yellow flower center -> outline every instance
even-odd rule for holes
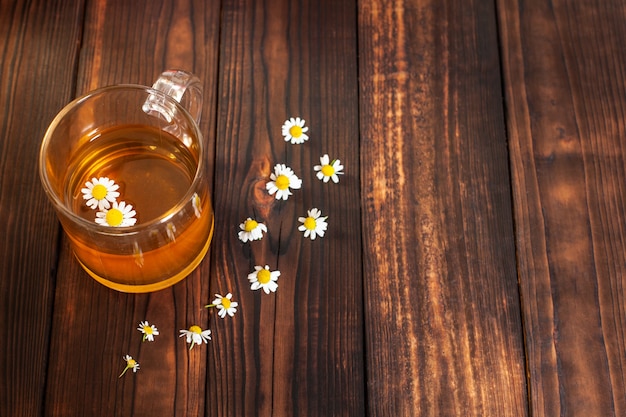
[[[200,334],[202,333],[202,329],[198,326],[196,325],[194,325],[189,328],[189,331],[196,334]]]
[[[302,133],[302,129],[300,126],[294,125],[289,130],[289,132],[292,137],[296,137],[296,138],[301,136],[303,132]]]
[[[321,169],[321,171],[325,176],[329,177],[335,174],[335,170],[333,166],[331,165],[324,165]]]
[[[257,278],[258,282],[262,284],[267,284],[269,281],[270,283],[271,276],[270,271],[269,271],[265,269],[261,269],[257,274]]]
[[[289,179],[287,176],[283,175],[279,175],[276,180],[275,182],[276,186],[279,190],[284,190],[288,188],[290,183]]]
[[[229,309],[231,305],[231,300],[230,300],[227,298],[222,298],[221,301],[221,303],[225,309]]]
[[[108,210],[105,217],[106,222],[111,226],[119,226],[123,221],[123,212],[118,209],[113,208],[109,210]]]
[[[93,187],[92,192],[92,196],[97,200],[103,200],[106,196],[108,192],[107,188],[103,185],[102,184],[98,184]]]
[[[309,230],[315,230],[316,226],[316,221],[315,219],[311,217],[307,217],[303,223],[306,229],[307,228]]]
[[[130,368],[134,367],[136,365],[137,361],[131,358],[127,360],[127,366]]]
[[[153,334],[153,330],[151,326],[144,326],[143,329],[145,334],[151,334],[149,335]]]
[[[255,229],[258,225],[258,222],[254,221],[256,220],[249,219],[245,222],[244,226],[244,230],[247,232],[250,232]]]

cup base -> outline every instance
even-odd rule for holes
[[[100,276],[91,270],[76,257],[77,260],[82,267],[93,279],[107,287],[121,292],[130,293],[144,293],[153,292],[167,288],[179,282],[189,275],[200,263],[204,258],[210,246],[212,240],[214,228],[214,224],[211,224],[210,233],[205,244],[196,258],[192,261],[179,273],[171,277],[152,284],[138,285],[125,284],[109,280]]]

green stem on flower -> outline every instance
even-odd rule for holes
[[[123,371],[118,377],[119,378],[120,378],[125,374],[128,369],[130,369],[130,366],[127,365]]]
[[[206,308],[211,308],[217,306],[214,304],[209,304],[204,306]]]

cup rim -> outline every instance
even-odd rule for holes
[[[99,235],[120,236],[129,236],[138,234],[142,231],[160,224],[164,224],[187,205],[195,193],[196,186],[201,179],[205,163],[204,139],[198,124],[183,105],[167,94],[151,87],[138,84],[116,84],[95,89],[77,97],[65,105],[55,116],[46,129],[40,146],[38,163],[40,180],[47,195],[57,209],[67,218],[85,228],[95,230]],[[132,226],[118,227],[104,226],[93,221],[89,221],[69,210],[53,190],[46,173],[46,166],[44,153],[48,146],[52,133],[66,115],[86,101],[94,97],[115,90],[135,90],[156,95],[172,103],[188,120],[198,138],[198,162],[193,179],[185,194],[172,208],[167,215],[161,215],[147,222]]]

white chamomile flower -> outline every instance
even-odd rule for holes
[[[120,194],[117,190],[119,189],[119,185],[115,184],[115,182],[107,177],[101,177],[98,179],[94,177],[91,181],[87,181],[84,188],[80,189],[83,194],[83,199],[87,200],[86,205],[93,209],[108,209]]]
[[[263,232],[267,233],[267,228],[264,223],[260,223],[253,219],[248,217],[244,222],[240,224],[241,231],[238,232],[238,236],[240,240],[244,243],[248,241],[259,240],[263,237]]]
[[[129,355],[125,355],[123,358],[126,362],[126,366],[122,372],[117,378],[121,378],[130,368],[135,374],[140,367],[138,362]]]
[[[313,170],[317,172],[316,177],[326,183],[331,179],[334,183],[338,183],[339,179],[338,175],[342,175],[343,168],[344,168],[339,159],[337,159],[330,161],[328,154],[326,154],[320,158],[320,165],[315,165]]]
[[[125,227],[132,226],[137,222],[135,217],[136,213],[133,209],[132,205],[126,203],[122,201],[123,202],[113,202],[113,206],[109,209],[104,209],[96,213],[96,223],[104,226],[119,227]]]
[[[159,334],[159,332],[155,325],[150,325],[148,321],[141,321],[137,330],[139,331],[143,334],[143,338],[142,342],[147,340],[151,342],[154,341],[154,336],[160,335]]]
[[[228,293],[225,297],[219,294],[215,294],[215,298],[212,303],[206,306],[207,308],[214,307],[218,308],[218,314],[221,318],[225,318],[227,314],[231,317],[233,317],[237,310],[238,303],[232,300],[232,294]]]
[[[286,142],[290,142],[293,144],[301,144],[310,139],[306,133],[308,131],[308,127],[305,126],[305,120],[298,117],[294,118],[293,117],[288,120],[286,120],[282,126],[282,134]]]
[[[281,200],[279,199],[287,200],[290,195],[292,195],[290,188],[295,189],[300,189],[303,181],[297,177],[291,168],[288,167],[284,164],[277,164],[274,168],[274,172],[270,176],[271,181],[266,184],[266,188],[270,195],[275,195],[276,199]]]
[[[202,328],[196,325],[192,325],[188,330],[180,330],[180,337],[186,337],[186,343],[190,344],[189,351],[196,345],[201,345],[203,342],[206,343],[211,339],[211,330],[202,330]]]
[[[249,274],[248,278],[251,284],[251,290],[257,290],[262,288],[265,293],[268,294],[271,292],[275,292],[278,286],[276,282],[281,274],[278,270],[274,271],[270,271],[269,267],[267,264],[265,267],[259,266],[255,266],[255,271]]]
[[[297,229],[304,232],[304,237],[310,237],[313,241],[318,236],[323,237],[327,228],[327,224],[326,220],[329,216],[321,217],[321,211],[316,208],[313,208],[307,211],[307,217],[299,217],[298,221],[302,223]]]

